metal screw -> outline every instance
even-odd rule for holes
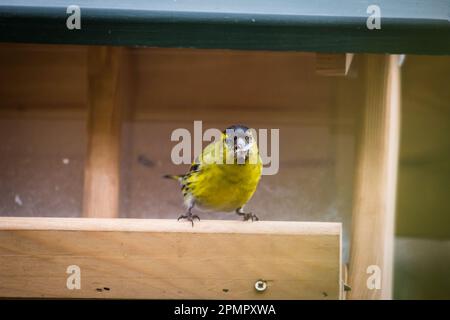
[[[255,288],[258,292],[262,292],[266,290],[267,288],[267,282],[263,280],[257,280],[255,284]]]

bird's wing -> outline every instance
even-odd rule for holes
[[[206,170],[218,160],[221,161],[221,154],[224,158],[226,153],[224,150],[223,143],[222,141],[214,141],[205,147],[202,151],[200,155],[196,157],[191,166],[189,170],[183,177],[184,183],[186,183],[191,177],[195,176],[202,171]]]
[[[216,141],[211,143],[205,147],[197,161],[200,165],[210,165],[214,163],[223,163],[223,159],[225,156],[225,150],[224,145],[222,140],[218,141]]]

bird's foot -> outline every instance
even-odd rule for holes
[[[198,215],[193,214],[190,212],[189,212],[185,215],[180,215],[177,220],[178,222],[181,219],[186,219],[186,220],[191,222],[193,228],[194,224],[194,220],[197,219],[200,221],[200,219]]]
[[[243,221],[247,221],[250,220],[253,222],[254,221],[259,221],[259,218],[254,214],[250,212],[248,213],[241,213],[241,214],[243,217]]]

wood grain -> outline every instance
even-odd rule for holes
[[[88,124],[88,141],[85,174],[83,212],[84,217],[117,217],[119,205],[119,157],[122,111],[122,104],[119,97],[119,75],[121,66],[122,48],[100,47],[94,47],[88,49],[88,103],[89,107]]]
[[[341,225],[336,223],[276,222],[200,221],[192,228],[190,224],[173,220],[26,218],[0,218],[0,297],[120,298],[172,298],[245,299],[338,299],[340,294],[340,247]],[[68,290],[66,286],[66,268],[70,265],[78,265],[81,269],[81,290]],[[267,280],[268,289],[262,293],[258,293],[253,286],[258,279]]]
[[[361,125],[361,131],[357,153],[352,220],[352,235],[350,256],[349,283],[352,289],[347,296],[351,299],[390,299],[392,295],[392,281],[395,204],[397,181],[398,154],[400,130],[400,74],[397,56],[380,56],[368,55],[365,62],[366,100]],[[378,266],[381,270],[381,289],[368,289],[367,280],[370,275],[366,273],[367,268],[372,265]]]

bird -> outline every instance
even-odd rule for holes
[[[181,186],[186,212],[178,217],[178,220],[185,219],[194,225],[194,219],[200,220],[200,216],[191,212],[195,207],[204,212],[234,212],[245,220],[258,221],[258,217],[251,212],[245,212],[244,206],[252,197],[256,190],[262,175],[262,162],[253,130],[243,125],[232,125],[223,131],[219,140],[211,143],[204,148],[199,156],[194,160],[186,174],[178,175],[165,175],[164,177],[178,181]]]

